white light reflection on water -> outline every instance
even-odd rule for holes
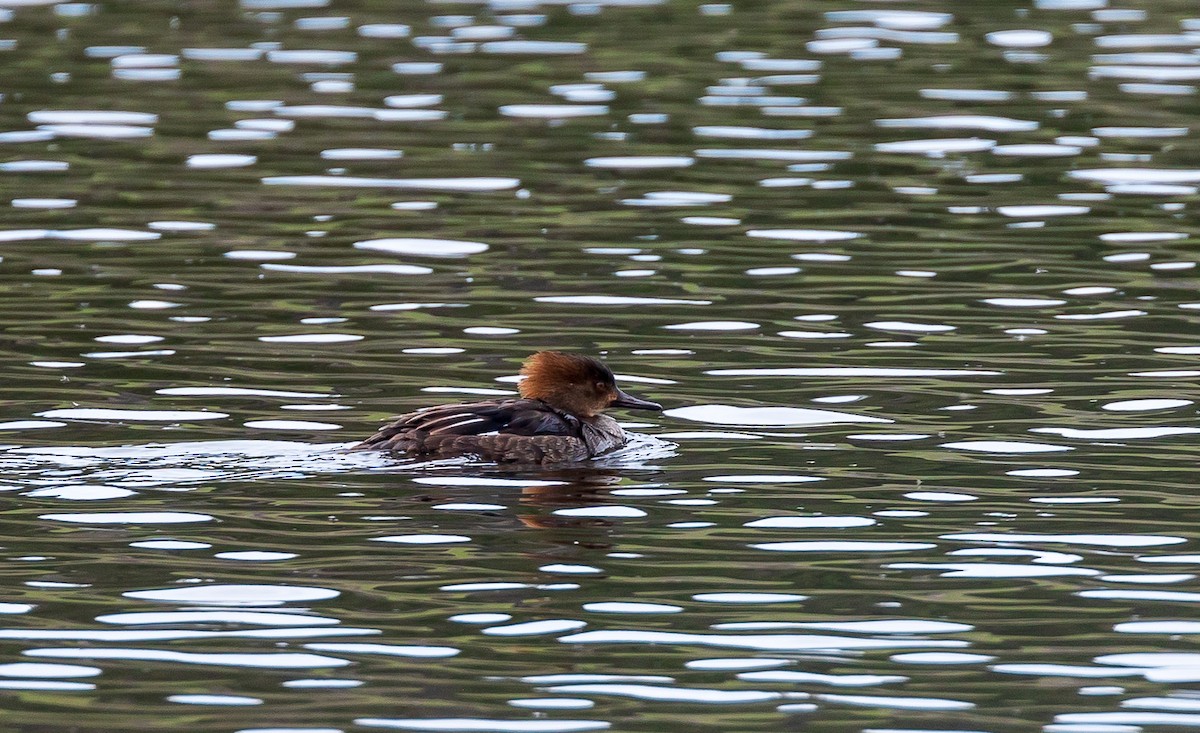
[[[415,731],[455,731],[475,733],[583,733],[588,731],[605,730],[611,727],[611,723],[603,721],[577,720],[525,720],[458,718],[397,719],[359,718],[354,720],[355,725]]]
[[[670,644],[772,651],[832,651],[874,649],[955,647],[967,646],[965,641],[947,640],[865,639],[819,635],[785,634],[761,635],[748,634],[732,635],[624,630],[607,630],[583,632],[559,638],[560,642],[571,644]]]
[[[141,660],[187,664],[266,669],[309,669],[343,667],[351,663],[347,660],[312,654],[286,652],[266,654],[238,653],[195,653],[148,649],[131,649],[91,647],[87,648],[38,648],[25,650],[23,654],[33,657],[99,660]]]
[[[668,410],[663,414],[683,419],[714,424],[734,426],[785,427],[850,423],[891,423],[889,419],[807,408],[767,407],[741,407],[717,404],[713,405],[696,405]]]

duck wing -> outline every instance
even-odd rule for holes
[[[543,404],[534,400],[514,399],[438,406],[403,415],[354,448],[354,450],[382,450],[421,455],[477,455],[487,460],[528,463],[559,462],[587,457],[587,447],[581,437],[581,426],[579,422],[549,409]]]

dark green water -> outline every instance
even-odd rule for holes
[[[720,731],[1127,733],[1200,727],[1196,378],[1200,376],[1195,257],[1200,12],[1188,2],[889,3],[830,2],[494,4],[268,0],[59,4],[0,1],[0,315],[3,328],[0,728],[18,731],[363,731],[376,728],[517,733]],[[666,414],[625,413],[636,444],[594,465],[539,471],[450,463],[423,464],[340,450],[392,415],[429,404],[511,393],[521,359],[545,347],[604,355],[630,391],[666,404]]]

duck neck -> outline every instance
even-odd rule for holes
[[[538,403],[546,409],[565,419],[588,423],[599,417],[605,417],[602,415],[588,416],[576,413],[572,411],[553,404],[543,399],[533,397],[533,401]]]

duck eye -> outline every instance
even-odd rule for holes
[[[602,382],[596,382],[594,386],[597,392],[607,392],[607,386]]]

